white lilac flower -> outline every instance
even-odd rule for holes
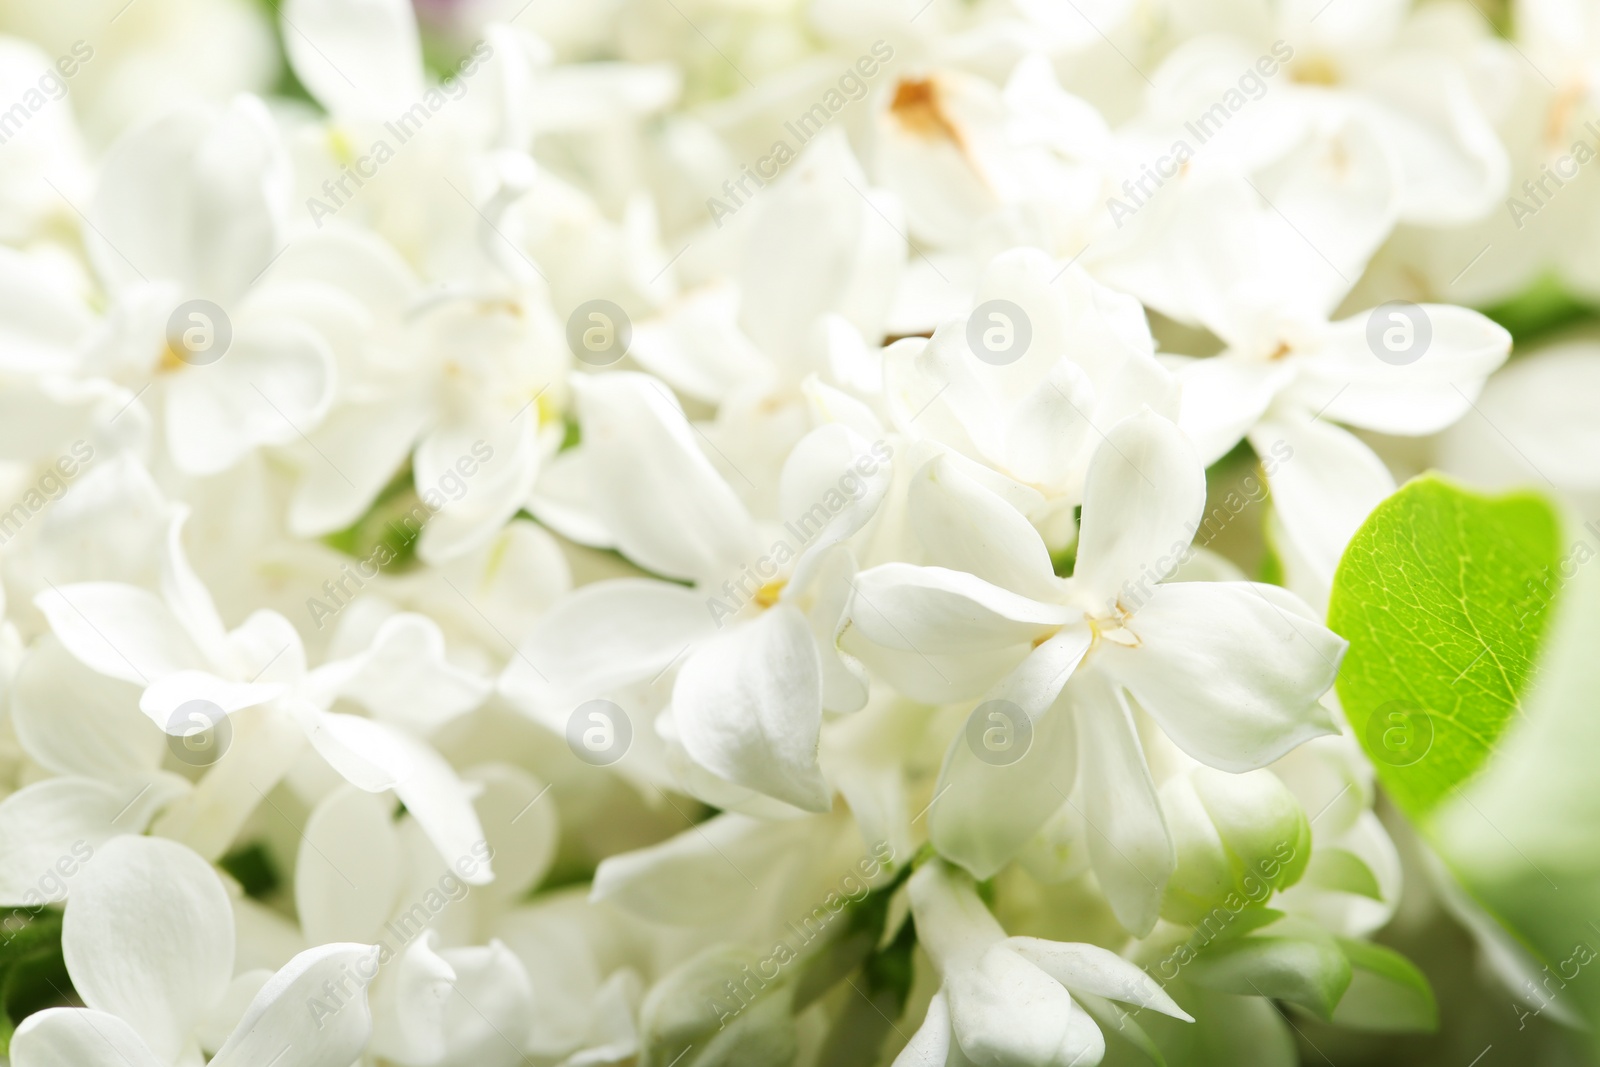
[[[386,805],[371,794],[345,785],[326,796],[308,819],[296,866],[294,901],[307,940],[314,944],[352,940],[377,945],[379,969],[370,989],[374,1051],[396,1062],[421,1065],[520,1062],[522,1027],[532,1007],[532,991],[524,965],[492,934],[498,916],[542,878],[554,853],[557,821],[553,801],[542,801],[543,786],[517,768],[489,765],[474,775],[483,790],[475,800],[488,836],[447,864],[409,813],[397,822]],[[475,885],[477,871],[492,858],[499,861],[496,880],[489,886]],[[488,944],[472,943],[488,931]]]
[[[465,854],[480,833],[465,790],[452,768],[423,742],[375,718],[328,710],[340,696],[390,714],[397,704],[414,704],[416,713],[395,716],[408,726],[450,716],[480,703],[489,683],[450,666],[443,657],[443,638],[430,619],[397,615],[379,629],[371,648],[355,656],[308,670],[299,634],[283,615],[258,611],[233,631],[225,630],[211,598],[190,567],[181,543],[184,513],[171,522],[161,576],[161,597],[130,584],[88,582],[48,589],[36,598],[56,634],[77,659],[104,675],[144,687],[138,706],[162,731],[179,736],[216,727],[222,717],[260,706],[273,721],[298,730],[314,751],[348,781],[372,793],[395,789],[449,857]],[[243,819],[300,754],[300,746],[285,740],[235,754],[246,773],[221,765],[212,790],[179,816],[173,829],[200,847],[227,844]],[[473,877],[480,882],[491,878],[487,866]]]
[[[577,704],[664,673],[681,661],[671,691],[671,733],[696,765],[731,784],[811,810],[827,810],[831,797],[816,762],[823,710],[853,711],[865,701],[865,677],[837,647],[855,564],[846,542],[872,519],[890,480],[891,459],[841,423],[822,425],[800,440],[784,466],[780,495],[786,523],[759,524],[702,450],[675,400],[661,383],[643,374],[575,378],[583,440],[566,461],[569,480],[586,498],[539,512],[577,536],[615,546],[626,558],[653,572],[696,583],[697,592],[658,582],[620,580],[577,592],[542,620],[501,682],[531,708],[546,707],[561,721]],[[627,630],[614,631],[618,615],[635,616]]]
[[[988,265],[974,295],[980,327],[991,324],[978,313],[992,301],[1005,301],[1015,334],[1006,352],[979,354],[971,345],[972,319],[941,322],[930,340],[906,339],[885,350],[885,402],[895,428],[909,438],[935,441],[1046,497],[1027,517],[1044,528],[1060,524],[1062,511],[1082,502],[1084,472],[1103,435],[1124,418],[1146,407],[1172,419],[1178,414],[1178,389],[1171,375],[1159,365],[1142,307],[1133,299],[1099,285],[1071,262],[1059,265],[1036,250],[1018,249],[999,255]]]
[[[1098,1064],[1106,1051],[1098,1020],[1116,1017],[1101,1006],[1112,1000],[1130,1003],[1188,1021],[1193,1021],[1145,971],[1100,946],[1054,942],[1030,937],[1009,937],[990,913],[968,875],[936,860],[926,863],[910,880],[910,894],[920,940],[931,956],[943,982],[921,1027],[895,1062],[898,1067],[941,1067],[964,1063],[1024,1063],[1063,1067]]]
[[[215,1065],[277,1061],[288,1065],[343,1063],[361,1053],[371,1029],[365,989],[376,969],[376,950],[365,944],[327,943],[301,953],[276,973],[248,972],[235,976],[233,912],[222,882],[209,865],[175,842],[129,836],[104,844],[84,873],[63,923],[62,948],[72,980],[86,1007],[52,1009],[28,1017],[12,1039],[11,1058],[18,1067],[43,1067],[62,1063],[162,1067],[196,1061],[202,1042],[200,1035],[218,1013],[237,1012],[224,1022],[225,1041],[206,1049]],[[236,985],[254,991],[246,1002],[231,996]]]
[[[1035,724],[1040,755],[994,772],[960,737],[952,742],[943,775],[953,801],[932,811],[932,837],[943,852],[985,878],[997,871],[1066,799],[1075,763],[1097,871],[1121,920],[1137,933],[1149,932],[1174,860],[1136,729],[1129,697],[1182,749],[1203,763],[1236,772],[1264,766],[1307,739],[1334,729],[1318,699],[1331,685],[1344,644],[1282,588],[1243,582],[1164,582],[1186,557],[1204,502],[1203,478],[1191,446],[1171,423],[1147,411],[1117,424],[1094,455],[1085,483],[1082,525],[1073,577],[1057,578],[1042,539],[1002,498],[938,459],[924,467],[913,484],[912,519],[934,565],[886,564],[861,574],[852,625],[876,644],[895,651],[901,670],[919,666],[952,687],[944,697],[1005,701]]]
[[[1506,184],[1507,154],[1489,122],[1493,103],[1475,90],[1474,81],[1496,65],[1508,66],[1511,58],[1475,12],[1450,5],[1415,7],[1400,0],[1376,0],[1337,11],[1323,11],[1315,0],[1304,0],[1267,10],[1246,4],[1170,5],[1181,31],[1210,44],[1205,31],[1222,31],[1250,53],[1227,55],[1233,66],[1215,73],[1237,83],[1261,53],[1282,58],[1282,72],[1266,75],[1284,81],[1259,91],[1249,80],[1238,87],[1254,98],[1282,93],[1291,108],[1312,111],[1329,106],[1365,118],[1394,158],[1402,176],[1401,219],[1410,224],[1439,227],[1470,222],[1488,213]]]
[[[0,1058],[19,1067],[469,1067],[860,1063],[1090,1066],[1124,1043],[1174,1067],[1293,1062],[1292,1003],[1342,1028],[1425,1028],[1438,1012],[1421,970],[1470,970],[1453,955],[1412,967],[1380,943],[1455,944],[1427,924],[1458,915],[1538,1023],[1504,1042],[1534,1061],[1546,1021],[1581,1022],[1579,999],[1538,994],[1532,952],[1455,881],[1406,788],[1495,752],[1501,730],[1466,726],[1505,682],[1508,739],[1537,705],[1517,690],[1539,612],[1587,580],[1588,526],[1553,567],[1480,611],[1472,592],[1518,571],[1518,553],[1462,563],[1463,640],[1494,639],[1502,600],[1521,598],[1513,654],[1466,664],[1413,765],[1385,748],[1415,716],[1372,705],[1371,649],[1349,620],[1350,544],[1437,482],[1396,488],[1431,463],[1479,485],[1549,484],[1584,519],[1599,495],[1592,410],[1600,364],[1585,333],[1506,365],[1512,342],[1593,315],[1597,42],[1594,13],[1562,0],[1501,5],[1325,0],[910,0],[468,3],[451,0],[98,0],[63,6],[0,2],[0,988]],[[1564,855],[1558,912],[1582,902]],[[585,343],[600,306],[611,347]]]
[[[12,128],[0,151],[0,235],[9,244],[27,244],[54,219],[72,210],[46,182],[53,181],[69,196],[81,195],[92,176],[84,158],[80,135],[68,109],[57,107],[32,115],[25,126]],[[12,100],[38,88],[41,76],[52,68],[56,58],[27,40],[0,36],[0,98]],[[64,66],[77,71],[80,57],[93,49],[85,42]],[[47,79],[45,87],[55,96],[54,84],[66,85],[57,70],[55,83]],[[7,315],[7,329],[12,327],[13,315]]]

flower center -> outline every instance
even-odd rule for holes
[[[1130,648],[1139,647],[1143,642],[1130,626],[1132,619],[1132,610],[1123,605],[1119,600],[1113,605],[1108,613],[1089,616],[1088,621],[1092,636],[1092,644],[1098,644],[1102,640]]]
[[[964,137],[942,106],[940,87],[933,78],[922,79],[902,79],[897,85],[889,110],[905,129],[930,140],[945,139],[955,145],[958,150],[965,151]]]
[[[1312,54],[1291,67],[1290,72],[1292,80],[1300,84],[1331,86],[1339,84],[1341,79],[1339,69],[1334,59],[1324,54]]]

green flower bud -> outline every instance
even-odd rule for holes
[[[1302,808],[1283,781],[1266,769],[1236,775],[1203,766],[1166,782],[1160,791],[1163,809],[1176,851],[1178,865],[1168,884],[1161,913],[1169,920],[1197,925],[1221,908],[1230,913],[1266,902],[1274,892],[1294,884],[1304,872],[1311,855],[1310,827]]]

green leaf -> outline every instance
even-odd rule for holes
[[[0,926],[0,1057],[6,1055],[15,1026],[28,1016],[42,1009],[72,1002],[74,991],[65,967],[61,946],[62,912],[57,910],[12,909]]]
[[[1337,943],[1352,965],[1352,980],[1332,1015],[1334,1024],[1365,1030],[1388,1032],[1430,1032],[1438,1028],[1438,1009],[1431,987],[1421,971],[1398,953],[1383,946],[1359,940],[1340,938]]]
[[[246,896],[258,900],[265,899],[278,889],[282,881],[277,865],[263,842],[257,841],[234,849],[219,860],[218,864],[238,881]]]
[[[1189,966],[1187,977],[1195,984],[1218,991],[1242,995],[1267,997],[1300,1005],[1324,1020],[1329,1020],[1352,978],[1351,962],[1331,939],[1278,936],[1254,936],[1214,943],[1201,952]]]
[[[1318,849],[1313,855],[1306,876],[1308,882],[1321,888],[1354,894],[1381,901],[1382,893],[1374,874],[1365,862],[1348,850],[1326,847]]]
[[[1459,881],[1450,910],[1472,916],[1471,925],[1500,924],[1508,933],[1495,951],[1509,962],[1517,987],[1538,989],[1540,1004],[1553,995],[1587,1022],[1589,1062],[1600,1062],[1600,966],[1595,965],[1600,923],[1600,775],[1596,775],[1596,753],[1600,753],[1600,552],[1600,522],[1569,530],[1572,545],[1557,570],[1563,584],[1551,630],[1542,650],[1536,679],[1525,700],[1527,715],[1485,771],[1433,815],[1428,830],[1439,855]]]
[[[1257,930],[1269,926],[1283,918],[1286,913],[1268,907],[1252,906],[1243,909],[1235,914],[1233,919],[1215,936],[1222,939],[1233,939],[1247,936]],[[1203,926],[1203,930],[1210,929]]]
[[[432,514],[415,489],[412,469],[409,462],[394,475],[363,516],[344,529],[325,535],[322,542],[370,566],[374,564],[393,574],[414,567],[417,543],[421,530]]]
[[[1509,331],[1516,342],[1516,351],[1520,352],[1530,340],[1593,320],[1597,316],[1594,306],[1572,295],[1554,274],[1547,274],[1517,296],[1504,302],[1483,309],[1483,313]]]
[[[1139,1013],[1140,1025],[1159,1047],[1168,1062],[1176,1067],[1297,1067],[1305,1063],[1297,1053],[1294,1034],[1281,1011],[1270,1002],[1256,996],[1238,996],[1206,989],[1181,977],[1166,983],[1167,992],[1196,1019],[1192,1024],[1147,1010]],[[1139,1062],[1133,1052],[1108,1039],[1107,1066],[1132,1067]]]
[[[1560,554],[1559,517],[1544,498],[1527,492],[1493,498],[1464,490],[1432,474],[1412,481],[1377,507],[1352,539],[1335,575],[1327,624],[1351,643],[1336,685],[1350,723],[1394,801],[1414,819],[1422,820],[1455,788],[1479,770],[1512,719],[1516,717],[1548,621]]]

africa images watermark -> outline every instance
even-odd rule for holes
[[[850,503],[859,500],[868,490],[868,482],[893,455],[891,446],[881,439],[870,445],[870,453],[861,453],[813,507],[783,525],[787,536],[774,542],[768,553],[745,565],[738,576],[725,582],[722,587],[724,597],[713,595],[706,599],[707,608],[718,627],[752,601],[767,603],[767,597],[773,594],[772,585],[784,565],[799,555],[800,551],[824,529],[832,519]]]
[[[66,900],[68,890],[67,880],[74,876],[92,857],[95,850],[86,840],[80,839],[72,844],[68,853],[63,853],[22,897],[23,905],[30,908],[42,907]]]
[[[1140,578],[1127,580],[1118,594],[1110,599],[1105,607],[1110,614],[1135,611],[1150,598],[1156,585],[1173,569],[1190,561],[1198,551],[1207,547],[1233,518],[1242,513],[1248,504],[1261,502],[1268,497],[1268,482],[1279,466],[1293,458],[1293,447],[1280,438],[1267,452],[1258,456],[1262,475],[1259,479],[1252,472],[1239,481],[1244,493],[1230,489],[1217,506],[1212,508],[1190,532],[1188,538],[1174,542],[1167,553],[1144,567]]]
[[[93,445],[81,439],[71,444],[70,453],[57,458],[11,508],[0,513],[0,545],[7,543],[15,537],[26,523],[51,503],[61,498],[66,492],[72,479],[94,459]]]
[[[783,968],[799,958],[800,951],[816,940],[833,920],[850,904],[864,900],[871,891],[870,881],[894,861],[894,849],[886,842],[879,842],[871,848],[869,855],[856,862],[855,870],[841,877],[837,890],[830,890],[819,904],[797,921],[790,920],[786,925],[789,936],[780,937],[769,952],[755,964],[754,971],[748,963],[741,968],[739,981],[725,980],[723,984],[727,1002],[709,998],[708,1005],[722,1029],[752,1003],[768,984],[777,980]]]
[[[1540,1016],[1557,998],[1568,982],[1576,978],[1581,968],[1596,959],[1597,951],[1585,941],[1578,941],[1566,958],[1555,965],[1556,971],[1552,973],[1550,964],[1542,969],[1543,978],[1536,984],[1533,977],[1525,978],[1522,987],[1530,1004],[1537,1001],[1537,1007],[1527,1010],[1519,1010],[1514,1002],[1512,1006],[1519,1020],[1519,1030],[1525,1029],[1528,1018]],[[1591,920],[1588,925],[1600,933],[1600,928]],[[1552,981],[1557,988],[1551,988]]]
[[[1518,230],[1523,228],[1527,219],[1532,217],[1551,201],[1559,190],[1578,177],[1582,166],[1597,158],[1600,152],[1583,139],[1573,141],[1568,152],[1558,157],[1551,163],[1543,163],[1539,166],[1542,172],[1537,179],[1524,180],[1521,189],[1527,198],[1526,202],[1514,195],[1506,199],[1506,207]],[[1596,138],[1596,144],[1600,144],[1600,128],[1592,118],[1585,125],[1585,129]]]
[[[394,540],[380,539],[365,558],[342,564],[337,578],[327,580],[321,585],[327,601],[314,596],[307,598],[306,607],[318,630],[352,602],[365,585],[400,556],[395,545],[403,547],[415,541],[431,518],[450,504],[461,500],[468,491],[467,480],[492,459],[495,449],[481,438],[471,446],[470,455],[464,455],[439,478],[437,485],[420,492],[418,503],[397,519],[390,519],[384,527]]]
[[[1294,863],[1298,853],[1293,845],[1285,841],[1276,845],[1271,856],[1259,860],[1244,875],[1233,889],[1194,926],[1194,933],[1152,966],[1144,969],[1155,974],[1162,985],[1174,980],[1184,966],[1196,960],[1204,950],[1225,933],[1229,926],[1249,908],[1263,905],[1275,891],[1274,882],[1283,870]],[[1117,1014],[1117,1030],[1125,1030],[1128,1021],[1151,1004],[1152,998],[1147,992],[1134,988],[1116,998],[1136,1006],[1132,1011],[1125,1011],[1113,1002],[1109,1005]]]
[[[417,102],[390,121],[383,122],[384,128],[395,140],[394,146],[383,136],[374,140],[365,153],[341,165],[338,177],[324,181],[321,189],[327,200],[314,196],[307,199],[306,206],[312,220],[320,230],[323,219],[334,215],[351,201],[360,189],[377,175],[379,168],[394,158],[397,146],[402,146],[422,131],[426,124],[450,102],[462,100],[468,90],[467,80],[478,70],[481,63],[493,56],[493,48],[485,41],[478,41],[457,67],[454,73],[443,78],[439,86],[429,88]]]
[[[1142,207],[1197,154],[1198,149],[1223,129],[1232,117],[1250,102],[1260,100],[1269,91],[1267,81],[1294,57],[1294,49],[1280,38],[1239,76],[1234,87],[1227,89],[1220,99],[1184,125],[1184,129],[1195,139],[1195,145],[1181,137],[1174,141],[1168,152],[1141,166],[1139,176],[1123,180],[1122,189],[1128,200],[1111,197],[1106,204],[1111,219],[1118,229]]]
[[[325,980],[318,995],[308,997],[307,1006],[317,1029],[322,1029],[327,1020],[360,995],[381,968],[397,957],[406,947],[426,930],[431,922],[450,904],[464,900],[472,888],[466,879],[473,877],[481,864],[488,864],[494,856],[494,848],[481,839],[471,846],[469,853],[461,855],[409,909],[400,912],[383,926],[383,936],[376,946],[378,951],[351,966],[345,964],[338,977]]]
[[[0,114],[0,146],[5,145],[38,113],[50,103],[65,98],[68,93],[67,79],[72,77],[94,57],[94,49],[84,41],[80,40],[73,43],[68,53],[58,57],[53,66],[46,68],[34,85],[23,91],[19,98]]]
[[[1518,629],[1525,627],[1530,616],[1548,609],[1559,593],[1577,574],[1580,567],[1600,554],[1600,550],[1590,543],[1586,536],[1573,543],[1568,550],[1552,565],[1544,566],[1536,577],[1527,579],[1524,584],[1524,593],[1530,598],[1517,617]],[[1596,545],[1600,545],[1600,524],[1594,519],[1584,523],[1583,530],[1594,537]]]
[[[827,88],[820,100],[783,127],[798,140],[798,146],[793,146],[783,137],[774,142],[767,153],[750,164],[743,165],[738,176],[724,182],[722,188],[726,201],[713,196],[707,199],[706,207],[718,228],[759,190],[778,177],[781,172],[799,153],[799,149],[824,129],[848,102],[862,100],[868,93],[868,83],[894,56],[894,48],[881,39],[871,45],[869,54],[863,55],[837,79],[837,87]],[[756,190],[748,188],[753,181]]]

